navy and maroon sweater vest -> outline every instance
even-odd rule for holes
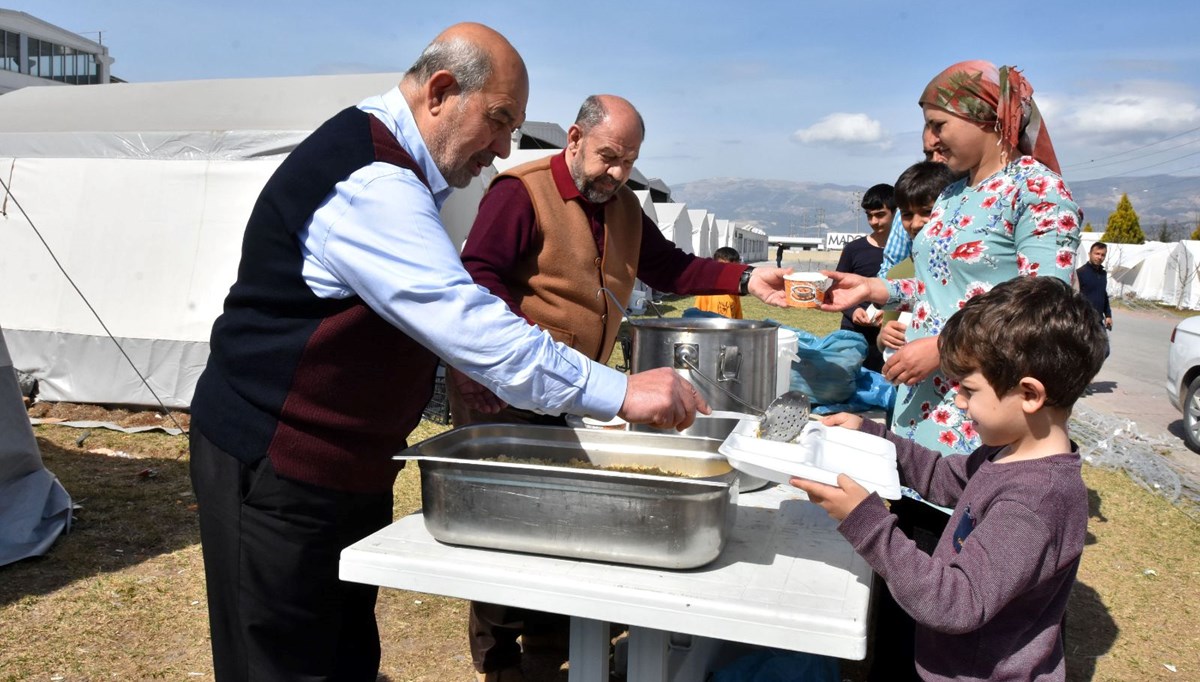
[[[316,297],[303,280],[298,234],[336,184],[361,168],[378,161],[410,169],[428,186],[420,169],[378,118],[352,107],[330,119],[296,147],[268,181],[254,206],[245,232],[238,275],[211,333],[209,363],[198,381],[192,404],[193,425],[219,448],[250,464],[268,455],[278,475],[323,487],[351,492],[375,493],[389,491],[402,464],[391,460],[419,420],[433,389],[437,357],[372,311],[358,296],[335,300]]]

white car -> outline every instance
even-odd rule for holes
[[[1182,412],[1185,441],[1192,450],[1200,452],[1200,315],[1182,320],[1172,332],[1167,368],[1166,390],[1170,401],[1174,407]]]

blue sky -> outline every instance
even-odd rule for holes
[[[95,39],[99,30],[116,61],[112,73],[133,82],[405,70],[426,43],[445,26],[463,20],[482,21],[503,32],[525,57],[532,77],[528,118],[569,124],[582,98],[597,91],[624,95],[642,111],[649,130],[638,169],[672,183],[715,177],[746,177],[864,185],[891,181],[919,155],[921,116],[915,101],[930,78],[950,63],[975,58],[1021,67],[1033,86],[1068,181],[1126,174],[1200,174],[1200,3],[1175,1],[1065,3],[1045,0],[1032,12],[1031,3],[829,2],[610,2],[605,4],[474,1],[413,2],[243,1],[55,0],[9,6]]]

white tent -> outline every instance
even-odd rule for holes
[[[33,556],[44,555],[56,538],[70,527],[72,508],[70,496],[52,473],[45,469],[35,437],[22,401],[21,392],[5,343],[4,331],[0,327],[0,567]]]
[[[208,335],[238,267],[242,232],[251,208],[265,181],[297,143],[335,112],[395,86],[401,74],[363,75],[131,84],[98,87],[26,88],[0,97],[0,170],[11,189],[0,224],[0,311],[15,366],[39,378],[41,398],[54,401],[148,405],[156,403],[39,240],[38,233],[158,395],[170,407],[187,407],[208,354]],[[477,179],[476,186],[449,201],[443,214],[452,232],[466,236],[484,185]]]
[[[733,221],[725,219],[717,219],[714,224],[713,234],[715,235],[716,239],[715,247],[717,248],[726,246],[733,247],[734,245],[733,241],[734,225]]]
[[[709,237],[707,248],[710,255],[714,253],[721,245],[719,231],[717,224],[718,220],[714,215],[710,214],[711,222],[710,224]]]
[[[1189,240],[1178,242],[1148,242],[1141,244],[1108,244],[1105,267],[1108,272],[1108,294],[1114,298],[1134,297],[1140,300],[1167,304],[1181,308],[1200,309],[1200,242]],[[1091,242],[1080,245],[1076,255],[1076,267],[1087,263]]]
[[[1147,252],[1130,283],[1130,289],[1139,299],[1158,302],[1178,307],[1196,308],[1195,299],[1200,293],[1199,288],[1193,285],[1197,275],[1197,260],[1194,247],[1190,249],[1182,243],[1170,243],[1164,244],[1154,243],[1155,247]]]
[[[697,256],[710,257],[712,253],[709,243],[712,226],[712,216],[706,209],[689,209],[688,213],[692,224],[692,250]]]
[[[1155,245],[1109,244],[1105,266],[1108,272],[1108,292],[1111,297],[1123,297],[1127,292],[1133,295],[1132,285],[1146,256],[1160,247]],[[1076,252],[1075,267],[1078,268],[1089,260],[1086,248],[1082,243]]]
[[[506,171],[519,165],[554,155],[560,152],[560,149],[548,148],[550,149],[513,149],[508,158],[504,159],[498,158],[494,159],[493,164],[495,171],[492,176],[498,173]]]
[[[688,253],[692,253],[692,224],[685,204],[675,203],[656,203],[655,208],[658,219],[658,223],[660,230],[668,239],[672,241],[682,250]]]
[[[646,301],[654,298],[653,289],[639,279],[636,279],[627,310],[630,314],[644,314],[646,307]],[[648,190],[633,190],[640,203],[644,214],[657,225],[659,222],[656,207]]]
[[[1180,308],[1200,310],[1200,241],[1192,240],[1185,240],[1178,243],[1176,251],[1168,265],[1169,269],[1166,275],[1167,284],[1164,288],[1165,302]]]
[[[456,190],[443,206],[441,214],[451,240],[461,252],[477,213],[480,200],[494,178],[500,173],[522,164],[557,154],[561,150],[552,148],[532,149],[517,149],[513,148],[507,159],[495,158],[491,167],[483,169],[480,175],[466,188]],[[536,123],[540,127],[552,124]]]
[[[641,205],[644,214],[655,224],[659,223],[657,212],[649,191],[647,190],[634,190],[634,194],[638,199]]]
[[[1089,249],[1092,244],[1100,240],[1103,235],[1103,232],[1094,232],[1080,232],[1080,248],[1085,254],[1088,248]]]

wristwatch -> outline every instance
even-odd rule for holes
[[[744,296],[748,295],[748,284],[751,278],[755,266],[749,266],[742,273],[739,283],[739,295]]]

